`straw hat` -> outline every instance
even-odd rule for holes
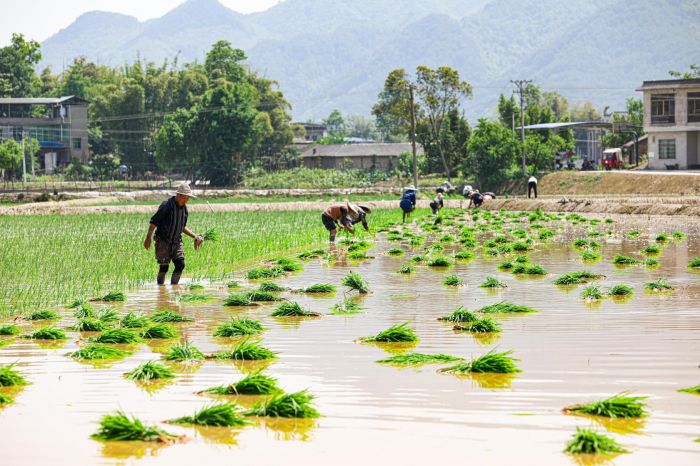
[[[410,185],[405,187],[404,190],[411,190],[415,191],[416,189],[413,184]]]
[[[192,194],[192,190],[190,187],[188,183],[182,183],[178,188],[176,192],[176,195],[182,195],[190,197],[197,197]]]

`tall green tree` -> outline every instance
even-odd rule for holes
[[[0,169],[5,177],[5,170],[12,172],[20,166],[22,162],[22,150],[21,145],[12,139],[5,139],[0,145]]]
[[[372,106],[372,113],[376,120],[377,129],[384,135],[384,139],[405,139],[410,130],[410,81],[404,69],[395,69],[389,73],[385,81],[382,91],[379,93],[377,102]],[[420,108],[416,103],[416,113],[420,114]]]
[[[509,172],[516,160],[519,150],[519,144],[513,137],[512,133],[500,124],[486,119],[480,119],[469,140],[467,154],[462,163],[462,171],[465,177],[473,178],[482,189],[494,189],[509,178]]]
[[[31,97],[36,93],[39,87],[37,78],[34,69],[35,65],[41,60],[40,44],[34,40],[26,41],[22,34],[13,34],[10,45],[0,48],[0,97]]]
[[[345,127],[346,123],[344,118],[340,110],[336,109],[331,112],[327,118],[323,120],[323,124],[327,126],[328,131],[331,136],[345,135]]]

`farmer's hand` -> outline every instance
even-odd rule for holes
[[[144,248],[148,250],[150,248],[151,244],[151,237],[149,236],[147,236],[144,242]]]
[[[197,249],[200,247],[204,240],[204,237],[201,235],[196,235],[194,244],[194,248]]]

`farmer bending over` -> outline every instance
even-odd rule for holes
[[[365,216],[371,212],[370,208],[366,206],[357,206],[349,203],[346,205],[333,205],[328,207],[322,214],[322,221],[324,226],[330,233],[330,243],[335,241],[337,230],[345,228],[349,233],[354,233],[354,224],[361,222],[366,231],[370,231]]]
[[[535,176],[531,176],[528,181],[528,199],[531,198],[531,194],[534,190],[534,197],[537,198],[537,185],[538,181],[536,177]]]
[[[475,190],[470,193],[470,200],[468,208],[472,208],[472,206],[478,208],[482,205],[485,200],[492,200],[496,198],[495,194],[491,192],[481,193],[477,190]]]
[[[404,224],[410,213],[414,211],[417,202],[416,197],[416,189],[414,185],[410,185],[404,188],[404,192],[400,201],[400,207],[403,212],[403,222]]]
[[[154,230],[155,230],[155,256],[160,267],[157,279],[158,285],[163,285],[171,260],[175,266],[171,278],[171,284],[178,284],[185,265],[184,248],[181,234],[183,233],[195,240],[195,249],[199,247],[204,239],[201,235],[194,234],[187,226],[188,212],[186,204],[192,195],[190,186],[184,182],[178,189],[175,196],[168,199],[160,204],[157,212],[152,216],[144,244],[145,249],[149,249]]]

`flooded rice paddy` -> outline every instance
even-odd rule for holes
[[[208,283],[202,292],[214,298],[206,303],[181,303],[177,297],[188,290],[154,286],[128,292],[128,301],[115,305],[121,314],[130,310],[148,313],[167,308],[194,318],[194,322],[177,324],[179,340],[153,340],[126,348],[135,352],[122,360],[95,364],[66,357],[93,334],[69,332],[69,340],[53,344],[7,336],[0,350],[0,365],[14,363],[32,385],[0,389],[16,400],[0,410],[0,465],[61,464],[169,464],[192,463],[262,465],[451,464],[527,465],[589,464],[690,465],[700,463],[700,398],[676,390],[700,384],[700,272],[687,269],[689,260],[700,255],[700,223],[617,216],[613,225],[600,224],[597,229],[615,231],[594,239],[602,244],[603,260],[584,266],[571,242],[587,232],[579,225],[556,221],[561,228],[548,242],[537,242],[528,257],[548,271],[547,276],[527,278],[496,269],[504,257],[486,258],[477,250],[477,258],[445,268],[418,265],[412,274],[395,273],[407,260],[425,250],[379,236],[367,254],[375,259],[350,262],[341,246],[332,249],[334,260],[313,259],[303,262],[305,270],[274,280],[285,287],[300,288],[319,282],[338,284],[338,293],[318,296],[286,292],[280,295],[324,315],[318,318],[269,318],[277,302],[249,308],[221,306],[229,291],[224,284]],[[250,407],[257,397],[200,395],[198,391],[236,381],[259,368],[277,379],[287,393],[309,388],[322,417],[310,420],[254,418],[254,424],[243,428],[174,426],[160,422],[189,414],[213,401],[225,399]],[[189,366],[173,365],[178,377],[166,382],[140,385],[122,376],[142,362],[159,359],[175,342],[187,340],[207,354],[229,349],[235,339],[212,337],[215,327],[233,316],[259,319],[267,330],[261,336],[264,345],[280,354],[272,362],[207,361]],[[514,351],[521,373],[456,376],[436,372],[447,364],[402,368],[374,362],[400,352],[445,353],[470,359],[493,349]],[[149,424],[158,424],[169,432],[189,437],[186,442],[169,445],[141,442],[99,442],[89,437],[97,430],[100,417],[120,408]],[[500,334],[481,336],[453,331],[453,324],[436,320],[461,306],[473,310],[505,300],[539,309],[534,314],[497,316],[503,327]],[[648,397],[649,417],[628,420],[562,414],[565,406],[602,399],[626,390]],[[598,282],[603,289],[622,282],[634,286],[631,299],[585,303],[579,295],[584,286],[558,287],[551,282],[560,274],[584,269],[607,276]],[[615,439],[631,452],[613,457],[566,455],[562,450],[578,427],[591,427]],[[616,253],[634,256],[660,232],[685,231],[687,239],[665,243],[658,268],[614,266],[610,261]],[[330,315],[330,307],[344,298],[340,281],[352,269],[368,281],[372,293],[354,298],[364,308],[358,315]],[[421,340],[415,345],[360,344],[357,339],[408,321]],[[664,277],[677,289],[671,293],[645,293],[643,282]],[[477,287],[489,275],[507,283],[507,288],[495,291]],[[465,285],[451,288],[442,284],[445,274],[459,275]],[[67,327],[75,322],[71,311],[61,310],[64,319],[55,325]],[[385,252],[398,245],[407,253],[396,258]],[[624,232],[633,228],[642,232],[639,238],[626,238]],[[21,322],[24,335],[41,324]],[[459,232],[446,226],[438,234]],[[245,288],[259,283],[241,280]],[[490,237],[475,233],[480,242]],[[460,246],[447,244],[447,252]]]

